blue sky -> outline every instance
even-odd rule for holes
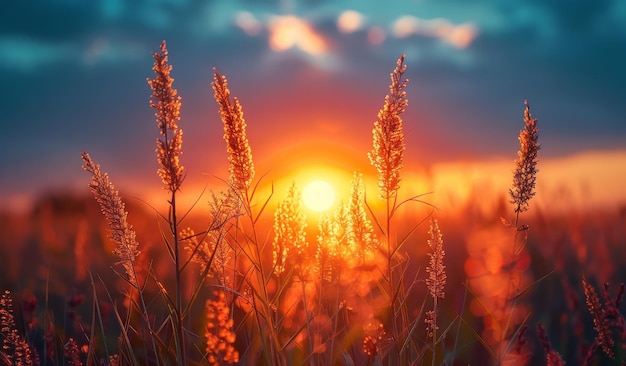
[[[75,0],[18,1],[6,1],[0,14],[0,68],[2,123],[5,136],[0,147],[0,184],[3,202],[20,201],[43,189],[83,186],[88,179],[80,168],[80,151],[87,150],[110,174],[135,183],[156,169],[153,153],[156,128],[148,102],[150,92],[145,79],[152,76],[152,54],[164,38],[167,42],[176,86],[183,99],[181,127],[185,130],[184,161],[197,172],[211,174],[225,162],[221,128],[210,85],[213,66],[228,76],[233,94],[239,96],[244,107],[253,151],[270,161],[272,155],[289,154],[289,149],[318,140],[335,143],[364,157],[370,144],[371,126],[387,91],[388,75],[401,52],[407,55],[410,103],[405,116],[409,157],[419,163],[514,156],[525,98],[529,100],[533,114],[539,118],[543,157],[556,157],[584,151],[626,149],[626,2],[619,0],[579,1],[554,0],[508,1],[437,0],[383,2],[379,1],[159,0],[126,1],[120,0],[81,1]]]

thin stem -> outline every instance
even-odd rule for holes
[[[275,325],[273,320],[269,295],[267,291],[267,280],[265,272],[262,265],[261,254],[258,242],[258,235],[256,229],[254,217],[252,213],[252,208],[250,203],[251,199],[250,194],[246,188],[242,195],[245,201],[245,206],[246,212],[251,224],[252,236],[252,244],[254,248],[254,253],[257,264],[253,267],[257,268],[259,277],[258,280],[263,298],[261,302],[263,309],[264,317],[269,324],[268,324],[270,332],[270,357],[274,363],[279,365],[283,364],[275,350],[281,346],[277,342]],[[258,309],[255,307],[256,317],[259,318]],[[261,327],[258,331],[262,332]],[[250,256],[251,260],[254,257]],[[260,335],[264,338],[263,334]]]
[[[434,302],[433,309],[434,313],[433,317],[432,336],[433,340],[432,347],[432,366],[435,366],[436,355],[437,333],[437,309],[438,297],[434,295]]]
[[[169,202],[170,206],[170,214],[168,215],[170,230],[173,237],[173,247],[175,266],[175,313],[176,319],[174,319],[177,334],[178,342],[175,342],[177,346],[177,358],[181,365],[186,365],[185,354],[185,347],[182,315],[182,296],[180,276],[181,272],[180,265],[179,240],[176,200],[176,189],[171,189],[170,186],[171,198]],[[169,138],[168,133],[169,129],[165,125],[164,132],[164,147],[167,161],[171,161],[169,157],[172,152],[169,146]]]
[[[514,227],[515,232],[513,244],[513,256],[515,256],[518,254],[517,241],[518,241],[519,229],[518,224],[519,226],[519,214],[520,214],[519,210],[516,210],[516,214],[515,218]],[[517,258],[513,258],[514,261]],[[521,249],[522,248],[518,249],[521,250]]]
[[[160,361],[155,340],[155,335],[151,325],[150,320],[148,316],[147,306],[146,305],[145,300],[137,279],[137,275],[135,267],[133,262],[132,271],[133,269],[133,277],[136,283],[131,286],[130,293],[129,295],[132,300],[132,291],[135,285],[138,292],[138,296],[140,300],[142,308],[142,315],[143,317],[149,332],[153,350],[155,354],[155,358],[157,365],[160,365]]]
[[[390,231],[391,223],[391,219],[390,214],[391,210],[390,205],[390,199],[391,198],[387,197],[386,202],[386,231],[385,235],[387,240],[387,250],[388,272],[388,277],[390,292],[389,290],[390,300],[390,304],[392,319],[394,337],[397,341],[397,334],[398,336],[397,328],[395,320],[395,300],[394,291],[392,259],[392,248]]]
[[[301,266],[299,266],[300,278],[302,285],[302,293],[303,291],[302,299],[304,308],[305,318],[306,331],[308,340],[309,348],[309,363],[314,366],[314,360],[312,356],[314,355],[313,350],[314,344],[314,340],[311,333],[309,317],[308,310],[306,288],[306,282],[304,279],[304,274],[302,270]]]
[[[177,331],[177,336],[179,340],[177,352],[178,352],[178,359],[181,363],[181,365],[186,365],[185,354],[185,346],[183,326],[183,321],[181,313],[182,307],[182,296],[180,274],[181,276],[180,263],[179,243],[178,226],[176,207],[176,193],[172,191],[170,203],[171,211],[170,228],[173,236],[174,244],[175,274],[175,286],[176,306],[175,313],[176,319],[175,319]]]

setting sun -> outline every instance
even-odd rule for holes
[[[334,203],[336,197],[334,188],[327,182],[320,180],[315,180],[306,185],[302,192],[302,199],[305,206],[314,211],[321,212],[328,210]]]

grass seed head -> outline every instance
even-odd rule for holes
[[[153,53],[154,61],[153,69],[156,75],[154,79],[147,80],[153,91],[149,105],[156,110],[155,116],[161,137],[157,139],[156,155],[159,167],[157,172],[165,186],[171,193],[179,190],[183,180],[184,167],[180,163],[180,156],[182,152],[182,140],[183,132],[177,124],[180,119],[181,98],[172,86],[174,80],[170,75],[172,68],[168,63],[168,53],[165,41],[163,41],[160,48],[160,52]]]
[[[515,161],[515,169],[513,179],[513,186],[509,191],[511,198],[511,202],[515,207],[515,213],[519,213],[528,210],[529,206],[529,200],[535,195],[536,177],[537,173],[538,153],[540,146],[538,142],[538,134],[537,119],[531,116],[529,105],[527,101],[525,101],[524,119],[525,127],[519,134],[520,149],[518,152],[518,157]]]
[[[443,260],[445,253],[443,246],[443,237],[439,228],[437,220],[433,219],[431,222],[429,232],[430,238],[427,242],[432,252],[428,254],[430,258],[429,264],[426,270],[428,274],[426,281],[427,286],[433,298],[445,298],[445,286],[447,277]]]
[[[405,143],[403,129],[403,122],[401,115],[408,104],[405,89],[409,79],[403,79],[403,75],[407,67],[404,63],[405,56],[401,55],[397,62],[397,66],[391,74],[390,94],[386,96],[384,106],[379,112],[373,128],[373,149],[368,154],[371,164],[376,168],[379,180],[378,187],[381,198],[388,199],[395,196],[399,188],[400,176],[400,170],[403,166],[403,159],[405,148]]]
[[[123,266],[130,282],[136,285],[137,281],[134,268],[134,264],[137,257],[140,253],[135,231],[131,225],[127,223],[127,213],[125,210],[125,205],[118,192],[110,181],[107,173],[101,173],[99,165],[94,162],[88,153],[84,152],[80,155],[84,163],[83,169],[92,174],[92,178],[89,184],[89,186],[107,221],[110,237],[117,245],[113,253],[118,256],[119,260],[117,263]]]
[[[243,110],[237,96],[231,101],[227,78],[214,69],[214,80],[212,86],[215,93],[214,97],[219,107],[220,114],[224,127],[224,140],[226,141],[229,164],[230,183],[240,192],[247,190],[254,178],[255,172],[251,149],[247,138],[246,131],[247,126],[243,114]]]

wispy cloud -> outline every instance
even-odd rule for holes
[[[131,60],[137,60],[142,58],[150,52],[145,46],[139,43],[128,40],[113,39],[105,36],[99,36],[93,38],[85,47],[81,49],[81,59],[84,65],[93,65],[101,63],[112,63],[123,62]]]
[[[143,47],[128,41],[117,41],[104,36],[95,37],[85,43],[80,43],[68,41],[47,41],[25,37],[12,37],[0,37],[0,68],[23,72],[30,72],[61,63],[78,63],[84,66],[89,66],[101,63],[112,63],[135,59],[143,56],[147,51]]]
[[[268,50],[278,53],[296,50],[317,64],[334,57],[345,47],[350,48],[356,47],[366,50],[372,47],[383,47],[393,54],[405,52],[415,47],[430,48],[421,54],[433,54],[432,47],[441,44],[450,45],[452,49],[462,50],[470,46],[478,35],[478,27],[472,23],[455,24],[446,18],[424,19],[408,15],[391,18],[380,17],[373,13],[365,14],[355,10],[347,9],[315,13],[309,16],[292,14],[282,15],[245,11],[238,11],[231,14],[231,26],[237,27],[249,36],[267,40]],[[459,55],[441,50],[437,50],[438,57],[458,59]],[[424,36],[427,43],[416,46],[410,44],[413,36]],[[322,62],[323,65],[332,65],[336,62]]]
[[[253,13],[246,11],[240,11],[235,14],[234,20],[234,24],[239,28],[243,30],[247,35],[252,36],[257,36],[264,29],[264,25]]]
[[[311,55],[319,55],[324,54],[327,50],[327,46],[326,41],[323,36],[319,34],[309,22],[304,19],[291,15],[273,17],[268,24],[269,36],[269,45],[272,50],[280,52],[295,47],[304,52]]]
[[[409,15],[405,15],[400,17],[393,23],[392,28],[393,34],[399,38],[406,38],[413,35],[416,35],[435,38],[445,42],[457,48],[462,49],[468,47],[478,35],[478,28],[472,23],[467,23],[456,25],[445,18],[423,19]]]
[[[31,71],[40,67],[64,61],[70,60],[76,53],[75,47],[70,44],[57,42],[53,43],[22,37],[2,37],[0,40],[0,66],[11,70],[15,70],[25,72]]]

